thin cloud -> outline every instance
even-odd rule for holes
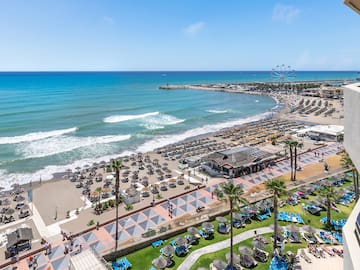
[[[290,23],[299,15],[300,11],[300,9],[294,6],[281,4],[280,5],[279,3],[275,5],[273,9],[272,20],[275,21]]]
[[[204,28],[205,24],[205,23],[201,21],[199,22],[194,23],[190,25],[189,25],[183,29],[183,32],[188,35],[195,35],[197,34]]]

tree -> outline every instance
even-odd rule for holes
[[[247,200],[241,197],[243,193],[243,189],[242,188],[239,184],[235,185],[233,181],[234,180],[229,180],[228,182],[221,184],[220,188],[215,190],[214,192],[219,200],[221,200],[228,201],[230,205],[230,252],[231,256],[230,261],[230,269],[233,269],[233,215],[233,211],[238,208],[239,204],[243,204],[247,205],[248,204]]]
[[[99,212],[100,208],[100,202],[101,198],[102,188],[101,187],[97,187],[95,190],[98,194],[98,203],[96,208]]]
[[[286,189],[284,181],[280,179],[271,179],[265,182],[266,189],[270,190],[273,194],[274,214],[274,238],[273,249],[275,252],[275,250],[277,246],[278,226],[278,202],[279,196],[286,193]]]
[[[290,154],[290,163],[291,173],[290,180],[293,180],[293,141],[291,140],[287,140],[286,139],[285,144],[288,146]]]
[[[303,143],[297,141],[293,141],[292,146],[293,144],[294,152],[294,168],[293,177],[293,181],[296,181],[297,163],[297,149],[300,148],[300,150],[303,146]]]
[[[327,228],[330,228],[331,226],[331,207],[333,202],[337,201],[338,197],[339,197],[334,187],[330,186],[324,186],[323,188],[319,190],[319,194],[324,198],[325,198],[326,202],[327,214],[327,219],[326,224]]]
[[[115,197],[116,215],[116,220],[115,222],[116,226],[115,245],[115,251],[117,251],[118,241],[118,217],[119,219],[118,213],[119,197],[120,179],[120,171],[122,167],[122,162],[119,160],[113,160],[109,166],[107,167],[109,168],[114,171],[115,171],[115,180],[116,178],[115,187]]]
[[[355,200],[358,201],[359,197],[359,186],[358,173],[351,159],[348,154],[349,153],[343,152],[342,155],[341,161],[341,165],[344,167],[351,168],[353,178],[353,182],[355,195]]]

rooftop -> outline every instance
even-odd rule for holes
[[[241,167],[245,165],[251,164],[274,156],[272,154],[261,150],[257,148],[247,147],[240,146],[240,147],[231,148],[231,149],[219,152],[212,153],[206,157],[207,160],[211,160],[215,161],[218,165],[223,166],[227,164],[233,167]]]

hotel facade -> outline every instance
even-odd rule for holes
[[[360,83],[357,83],[346,86],[344,90],[344,97],[345,101],[344,105],[345,115],[345,133],[344,142],[346,151],[348,152],[357,170],[360,171],[360,98]],[[360,269],[360,199],[355,206],[346,224],[343,229],[344,249],[344,269],[349,270],[356,270]]]

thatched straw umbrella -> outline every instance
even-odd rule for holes
[[[238,264],[240,261],[240,256],[237,254],[233,253],[233,264]],[[231,260],[231,253],[229,252],[225,255],[227,261],[228,261],[229,264]]]
[[[220,222],[221,223],[226,223],[227,221],[227,219],[225,217],[219,216],[217,218],[216,216],[216,221]]]
[[[175,240],[175,243],[179,246],[183,246],[187,244],[187,240],[186,239],[181,237],[177,237]]]
[[[213,264],[214,268],[215,267],[217,268],[215,269],[222,270],[226,269],[227,265],[224,261],[219,259],[215,259],[212,264]]]
[[[159,256],[159,257],[153,260],[152,263],[155,268],[160,269],[165,269],[167,265],[167,263],[166,259],[161,256]]]
[[[199,233],[199,230],[195,227],[189,227],[188,229],[187,227],[187,232],[193,235],[195,235]]]
[[[244,255],[251,255],[253,252],[249,247],[245,246],[239,246],[238,249],[239,252]]]
[[[203,229],[206,230],[213,230],[214,229],[214,225],[212,223],[208,222],[203,222],[202,225]]]
[[[170,245],[167,245],[160,250],[162,250],[162,254],[167,257],[171,257],[174,253],[175,252],[174,247]]]
[[[263,242],[256,239],[254,239],[252,243],[254,247],[255,247],[259,249],[263,249],[264,248],[266,244]]]

